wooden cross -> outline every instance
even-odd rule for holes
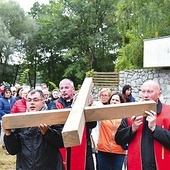
[[[84,129],[85,122],[105,120],[114,119],[126,118],[134,116],[138,116],[141,115],[146,116],[145,112],[146,110],[150,111],[151,110],[156,111],[156,102],[152,101],[125,103],[111,105],[93,106],[88,107],[88,101],[91,90],[93,85],[92,78],[85,78],[85,79],[79,92],[76,101],[71,109],[59,109],[46,111],[32,112],[13,114],[7,114],[2,117],[2,125],[4,129],[20,128],[27,127],[32,127],[37,126],[42,123],[43,124],[53,125],[60,124],[65,124],[62,131],[62,135],[65,147],[69,147],[79,145],[81,144],[82,137]]]

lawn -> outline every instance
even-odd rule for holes
[[[1,144],[0,146],[0,170],[15,170],[16,168],[15,167],[15,163],[16,157],[11,155],[7,155],[5,150],[2,149]]]

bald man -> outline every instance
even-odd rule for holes
[[[170,163],[169,165],[170,159],[170,106],[161,103],[159,99],[161,95],[161,91],[160,86],[157,82],[152,80],[147,80],[149,81],[144,82],[141,88],[142,101],[147,101],[154,100],[157,104],[157,112],[150,110],[145,111],[147,115],[146,117],[139,116],[137,117],[134,116],[130,119],[123,119],[119,127],[115,136],[115,140],[119,145],[123,145],[128,143],[128,151],[127,168],[131,170],[158,170],[170,169]]]
[[[94,164],[92,155],[92,151],[90,137],[90,133],[91,129],[95,127],[97,123],[96,121],[94,122],[88,122],[86,123],[82,139],[82,141],[81,145],[73,147],[60,150],[62,154],[64,163],[65,165],[65,169],[70,170],[94,170]],[[66,79],[61,80],[59,84],[60,93],[61,95],[55,104],[56,109],[71,108],[74,102],[73,97],[74,99],[74,93],[75,89],[73,81],[69,79],[65,78]]]

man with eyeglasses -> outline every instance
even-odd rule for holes
[[[145,117],[140,116],[136,117],[134,116],[130,119],[123,119],[119,127],[115,136],[115,141],[116,139],[117,144],[122,145],[128,143],[128,151],[127,168],[131,170],[158,170],[170,169],[170,163],[169,165],[170,159],[170,106],[161,103],[159,99],[161,95],[161,91],[160,86],[157,82],[152,80],[147,81],[142,84],[141,89],[142,100],[147,101],[152,100],[157,103],[157,112],[150,110],[144,112],[148,115]]]
[[[59,149],[60,147],[64,147],[61,132],[62,129],[60,125],[55,125],[51,126],[46,124],[41,124],[37,127],[32,127],[16,129],[4,129],[5,133],[4,140],[7,151],[12,155],[17,155],[16,165],[16,169],[19,170],[31,169],[32,170],[62,170],[64,169],[62,161],[62,158]],[[42,111],[46,109],[44,102],[44,95],[42,91],[37,89],[32,89],[34,90],[29,91],[26,99],[27,111],[29,112]]]

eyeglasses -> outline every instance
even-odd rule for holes
[[[110,95],[105,95],[107,94],[103,95],[102,93],[101,97],[108,97]]]
[[[42,101],[42,99],[34,98],[33,99],[29,98],[25,101],[30,102],[37,102]]]

